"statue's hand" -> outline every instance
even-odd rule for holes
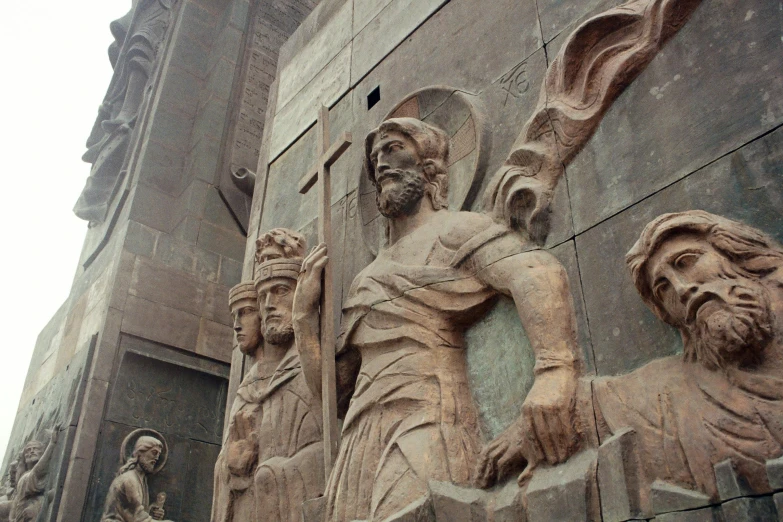
[[[320,244],[307,255],[303,262],[294,296],[293,305],[293,316],[295,321],[318,313],[319,304],[322,290],[321,286],[322,274],[328,260],[327,253],[327,249],[325,244]]]
[[[547,462],[552,465],[565,461],[575,450],[579,435],[575,412],[575,396],[577,380],[577,373],[572,367],[559,367],[549,369],[538,375],[523,405],[523,417],[526,424],[530,426]]]
[[[255,443],[247,440],[239,440],[228,444],[226,459],[229,471],[232,475],[241,477],[249,475],[257,459],[257,448]]]
[[[165,515],[165,511],[163,508],[156,506],[151,506],[150,509],[150,515],[154,520],[158,520],[159,521],[163,520]]]
[[[525,447],[526,429],[522,426],[524,422],[517,421],[508,428],[504,432],[485,447],[480,454],[475,479],[475,483],[477,487],[485,489],[493,486],[504,479],[514,471],[520,469],[527,463],[529,467],[534,466],[537,461],[535,454]]]

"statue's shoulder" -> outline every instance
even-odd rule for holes
[[[440,236],[440,240],[445,246],[453,248],[459,248],[469,240],[479,235],[496,227],[505,228],[503,225],[499,225],[489,216],[485,214],[473,212],[463,211],[456,212],[448,211],[448,215],[442,220],[442,230]]]

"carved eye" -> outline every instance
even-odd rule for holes
[[[388,149],[391,152],[395,152],[403,149],[403,148],[402,144],[398,142],[394,142],[394,143],[389,144]]]
[[[654,296],[660,301],[664,299],[662,294],[666,292],[670,287],[670,283],[668,279],[664,278],[659,278],[654,284],[652,290]]]
[[[275,291],[276,295],[280,296],[284,296],[289,294],[291,290],[287,287],[282,285],[277,287],[276,286]]]
[[[690,268],[698,261],[699,257],[697,253],[692,252],[688,252],[680,255],[675,259],[674,264],[675,267],[680,270]]]

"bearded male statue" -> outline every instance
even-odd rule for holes
[[[136,439],[130,456],[119,470],[109,489],[101,522],[152,522],[156,520],[163,520],[165,515],[163,508],[159,506],[151,506],[147,480],[149,475],[159,472],[165,463],[166,457],[166,445],[155,436],[143,435]],[[138,430],[129,435],[123,447],[123,453],[126,445],[134,436],[146,430]]]
[[[294,293],[305,250],[305,239],[296,232],[285,229],[273,229],[257,240],[255,283],[242,283],[233,288],[229,296],[238,346],[243,353],[256,359],[240,385],[232,409],[222,448],[215,467],[212,522],[297,522],[302,520],[302,503],[323,494],[322,433],[320,411],[304,379],[295,342],[291,316]]]
[[[447,210],[449,138],[441,129],[412,118],[388,119],[366,137],[365,150],[366,169],[376,188],[378,209],[388,220],[388,246],[355,278],[343,307],[342,328],[337,347],[338,406],[344,420],[340,450],[326,488],[327,521],[382,520],[428,495],[428,481],[435,480],[464,485],[491,485],[528,461],[562,462],[572,453],[578,436],[574,408],[575,387],[581,372],[581,358],[576,343],[574,311],[566,271],[552,255],[534,245],[525,232],[516,232],[483,214]],[[500,294],[513,298],[536,357],[534,385],[525,400],[521,417],[482,451],[477,412],[468,383],[464,333],[469,326],[483,315]],[[321,390],[318,302],[321,292],[321,274],[327,260],[326,246],[320,245],[305,260],[294,304],[294,328],[308,382],[319,397]],[[521,431],[539,434],[540,445],[526,447],[517,434]]]
[[[713,466],[730,458],[736,471],[759,494],[770,490],[764,462],[783,455],[783,249],[761,231],[702,210],[662,215],[647,225],[626,259],[639,294],[657,317],[680,330],[685,353],[657,360],[625,376],[596,379],[593,383],[594,407],[601,441],[627,426],[636,431],[641,465],[646,484],[658,479],[703,492],[718,501],[718,491]]]
[[[43,506],[49,474],[49,468],[54,450],[58,442],[60,427],[56,426],[51,432],[50,442],[45,446],[39,441],[31,441],[24,447],[15,472],[16,486],[13,499],[11,500],[9,521],[14,522],[32,522],[36,520]]]

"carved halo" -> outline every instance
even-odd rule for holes
[[[449,167],[449,209],[454,210],[469,210],[476,198],[486,172],[491,144],[491,136],[481,109],[481,104],[477,96],[447,86],[431,86],[417,91],[407,96],[384,117],[383,121],[398,117],[412,117],[441,128],[451,137]],[[360,212],[365,243],[373,254],[377,255],[384,233],[385,221],[377,210],[375,188],[369,180],[366,172],[362,172],[360,183]]]
[[[138,439],[144,436],[150,436],[160,441],[162,445],[162,449],[160,458],[153,472],[155,474],[161,471],[167,462],[168,450],[167,443],[162,434],[155,430],[151,429],[137,429],[127,435],[122,444],[120,454],[120,458],[123,465],[131,458],[133,450]]]

